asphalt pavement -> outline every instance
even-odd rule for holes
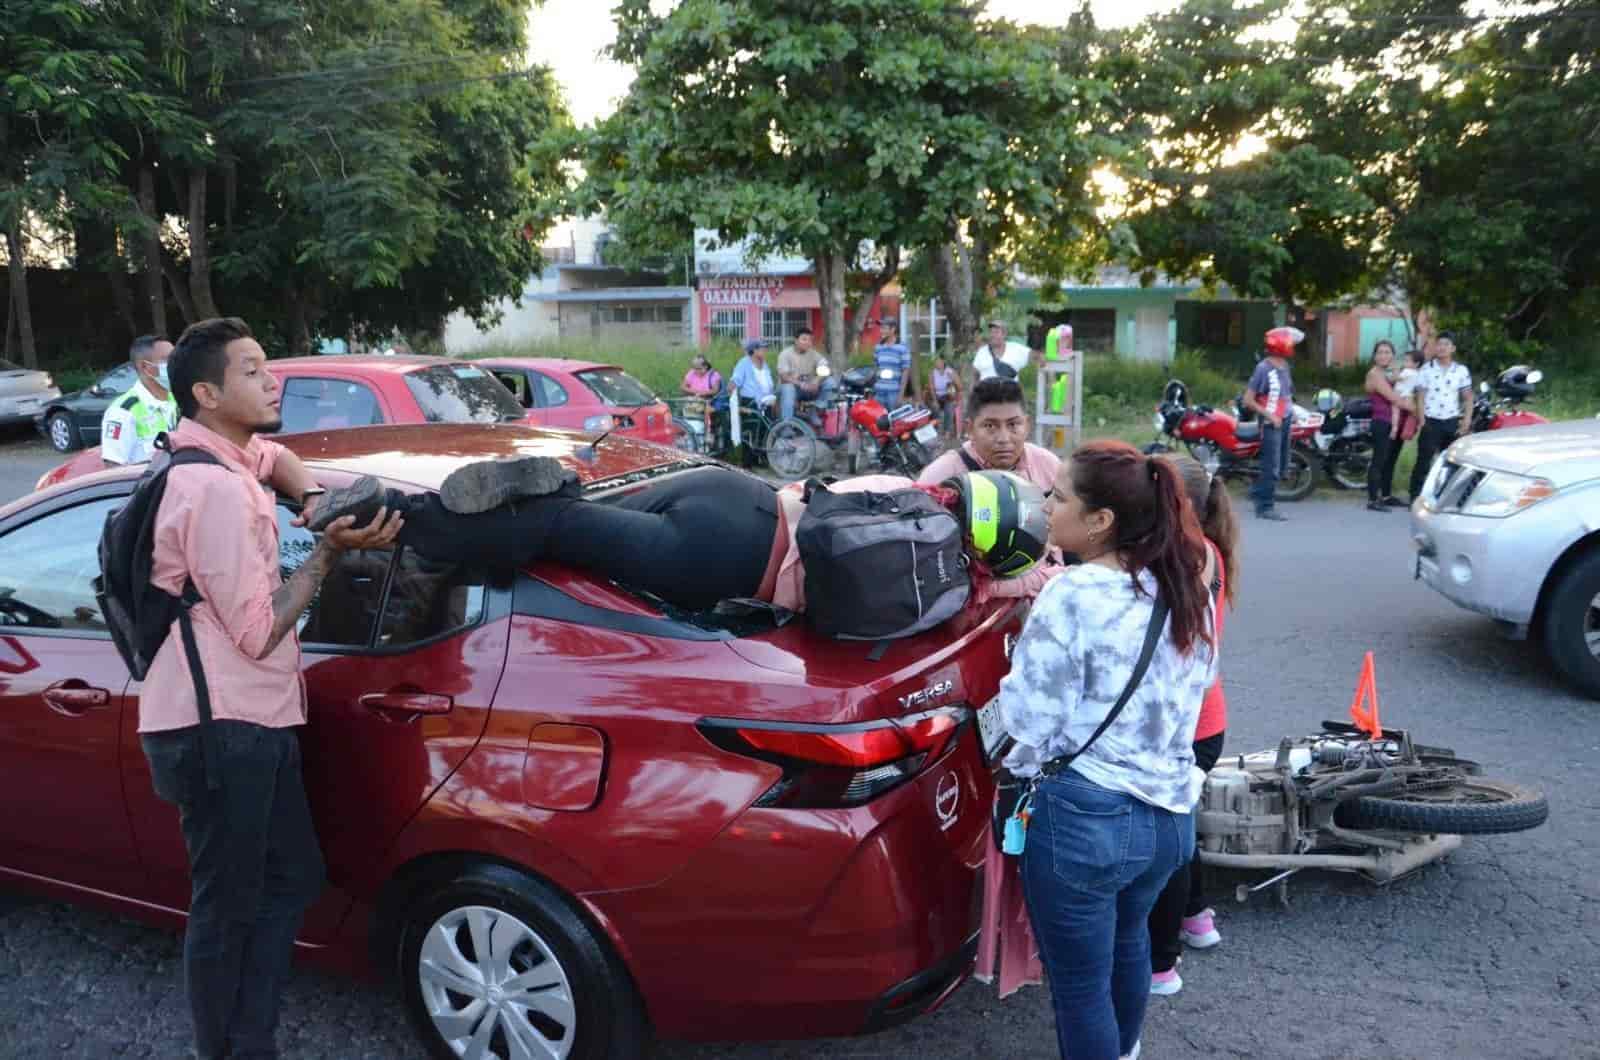
[[[1230,708],[1229,750],[1255,750],[1347,712],[1364,651],[1375,650],[1383,719],[1483,763],[1488,773],[1547,792],[1551,819],[1537,831],[1471,839],[1451,858],[1383,889],[1337,873],[1305,873],[1291,881],[1286,909],[1265,892],[1242,907],[1232,899],[1233,884],[1258,876],[1224,875],[1213,886],[1223,944],[1182,962],[1183,992],[1152,1000],[1142,1055],[1149,1060],[1207,1057],[1296,1058],[1599,1058],[1600,962],[1593,940],[1600,936],[1600,794],[1593,777],[1600,754],[1600,704],[1579,698],[1559,684],[1533,646],[1502,641],[1488,621],[1461,611],[1410,579],[1405,513],[1369,513],[1350,496],[1318,498],[1284,508],[1291,521],[1271,525],[1246,518],[1239,607],[1228,625],[1223,665]],[[185,1056],[186,1032],[178,938],[124,920],[53,903],[0,901],[0,1058]],[[663,1043],[657,1060],[857,1060],[1054,1057],[1053,1021],[1044,989],[1032,986],[1002,1002],[986,987],[970,982],[941,1010],[904,1027],[868,1038],[759,1044]],[[286,1058],[313,1060],[423,1060],[392,988],[299,969],[286,993],[280,1040]],[[13,492],[54,462],[25,473],[14,445],[0,446],[0,485]]]

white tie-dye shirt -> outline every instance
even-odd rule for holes
[[[1130,575],[1096,564],[1069,566],[1039,593],[1014,652],[1010,674],[1001,681],[1000,712],[1006,731],[1019,742],[1004,762],[1017,776],[1035,775],[1042,763],[1072,751],[1087,741],[1115,704],[1137,663],[1153,607],[1154,577],[1145,571],[1140,576],[1145,593],[1136,596]],[[1216,670],[1215,652],[1199,639],[1185,656],[1172,645],[1169,617],[1146,674],[1115,722],[1069,768],[1085,779],[1176,813],[1188,813],[1199,797],[1203,774],[1195,768],[1192,746],[1200,707]]]

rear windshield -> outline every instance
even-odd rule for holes
[[[597,368],[576,373],[577,377],[606,405],[613,406],[631,407],[656,403],[657,397],[640,382],[619,368]]]
[[[471,364],[439,365],[428,366],[406,374],[404,378],[428,422],[465,423],[509,422],[523,419],[525,412],[514,396],[489,372]]]

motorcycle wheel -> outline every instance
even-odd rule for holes
[[[1362,796],[1338,808],[1335,821],[1343,828],[1398,831],[1412,833],[1473,835],[1510,833],[1534,828],[1546,821],[1549,811],[1546,796],[1521,786],[1477,776],[1465,776],[1449,787],[1385,796]]]
[[[766,455],[768,464],[774,472],[791,480],[803,478],[811,472],[816,462],[816,436],[811,427],[800,419],[790,418],[775,425],[768,433],[766,440]]]
[[[1286,472],[1278,481],[1274,496],[1276,500],[1289,502],[1302,500],[1311,494],[1316,485],[1316,468],[1311,458],[1296,447],[1290,453]]]
[[[1203,466],[1210,474],[1227,473],[1221,451],[1217,446],[1209,442],[1188,442],[1186,446],[1191,457]]]
[[[1357,438],[1351,440],[1349,444],[1329,453],[1324,459],[1324,464],[1331,481],[1340,488],[1348,490],[1362,490],[1366,488],[1373,455],[1373,447],[1369,439]]]

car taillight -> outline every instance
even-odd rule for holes
[[[950,747],[970,712],[964,707],[946,707],[897,719],[841,725],[754,722],[725,719],[702,719],[698,728],[715,746],[782,766],[784,775],[755,802],[755,806],[785,808],[835,808],[861,805],[915,777]]]

